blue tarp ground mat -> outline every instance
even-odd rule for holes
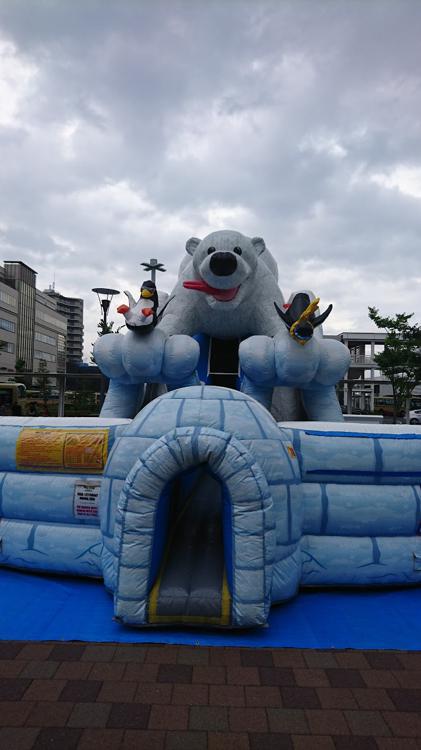
[[[0,640],[41,640],[115,642],[134,642],[257,647],[331,648],[421,650],[421,590],[416,588],[386,591],[328,590],[303,590],[294,601],[272,608],[268,626],[262,629],[242,631],[232,631],[196,629],[146,629],[138,630],[124,627],[114,621],[112,599],[100,581],[29,574],[16,571],[0,570]]]

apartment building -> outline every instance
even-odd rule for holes
[[[46,363],[48,371],[53,372],[65,372],[66,368],[66,344],[67,322],[64,316],[58,312],[53,301],[39,290],[36,290],[34,331],[34,335],[33,370],[38,371],[41,359]]]
[[[83,334],[84,330],[83,319],[83,299],[64,296],[56,291],[53,284],[48,290],[44,290],[43,294],[54,300],[57,306],[57,311],[65,317],[67,321],[67,340],[66,353],[67,369],[72,370],[79,367],[82,361],[83,353]]]

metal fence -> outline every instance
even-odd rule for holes
[[[24,403],[26,407],[29,402],[35,404],[42,402],[48,404],[49,411],[54,412],[53,416],[64,416],[66,412],[77,410],[77,401],[83,401],[83,395],[86,402],[90,402],[93,415],[99,414],[108,386],[108,379],[99,372],[68,372],[64,373],[51,372],[41,373],[37,371],[30,372],[26,371],[0,373],[0,388],[8,384],[19,383],[25,385],[26,391],[24,397],[19,397],[18,402]]]

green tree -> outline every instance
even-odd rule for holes
[[[116,331],[114,331],[114,321],[105,322],[104,318],[101,318],[98,324],[97,328],[98,338],[106,334],[111,333],[119,333],[120,328]],[[91,354],[90,359],[91,363],[96,364],[93,351],[94,343],[91,343]]]
[[[109,333],[115,333],[114,329],[113,331],[114,325],[114,321],[106,322],[105,322],[104,318],[101,318],[98,325],[97,329],[99,337]]]
[[[14,378],[15,382],[19,382],[24,384],[28,387],[30,387],[32,381],[31,376],[25,375],[27,371],[26,361],[22,358],[18,358],[15,363],[15,376]]]
[[[387,332],[383,351],[375,355],[374,359],[390,382],[392,387],[394,407],[394,423],[400,412],[404,411],[408,417],[411,396],[415,387],[421,383],[421,327],[411,322],[414,314],[399,313],[391,317],[381,315],[376,307],[369,307],[369,318],[379,327]]]
[[[48,417],[48,401],[51,396],[51,389],[50,378],[48,375],[48,369],[47,364],[45,360],[41,359],[39,363],[37,374],[34,379],[34,386],[39,392],[44,405],[44,412]]]

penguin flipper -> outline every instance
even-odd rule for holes
[[[333,304],[330,304],[326,310],[325,311],[325,312],[316,317],[311,321],[314,328],[322,324],[327,318],[330,314],[333,308]]]

